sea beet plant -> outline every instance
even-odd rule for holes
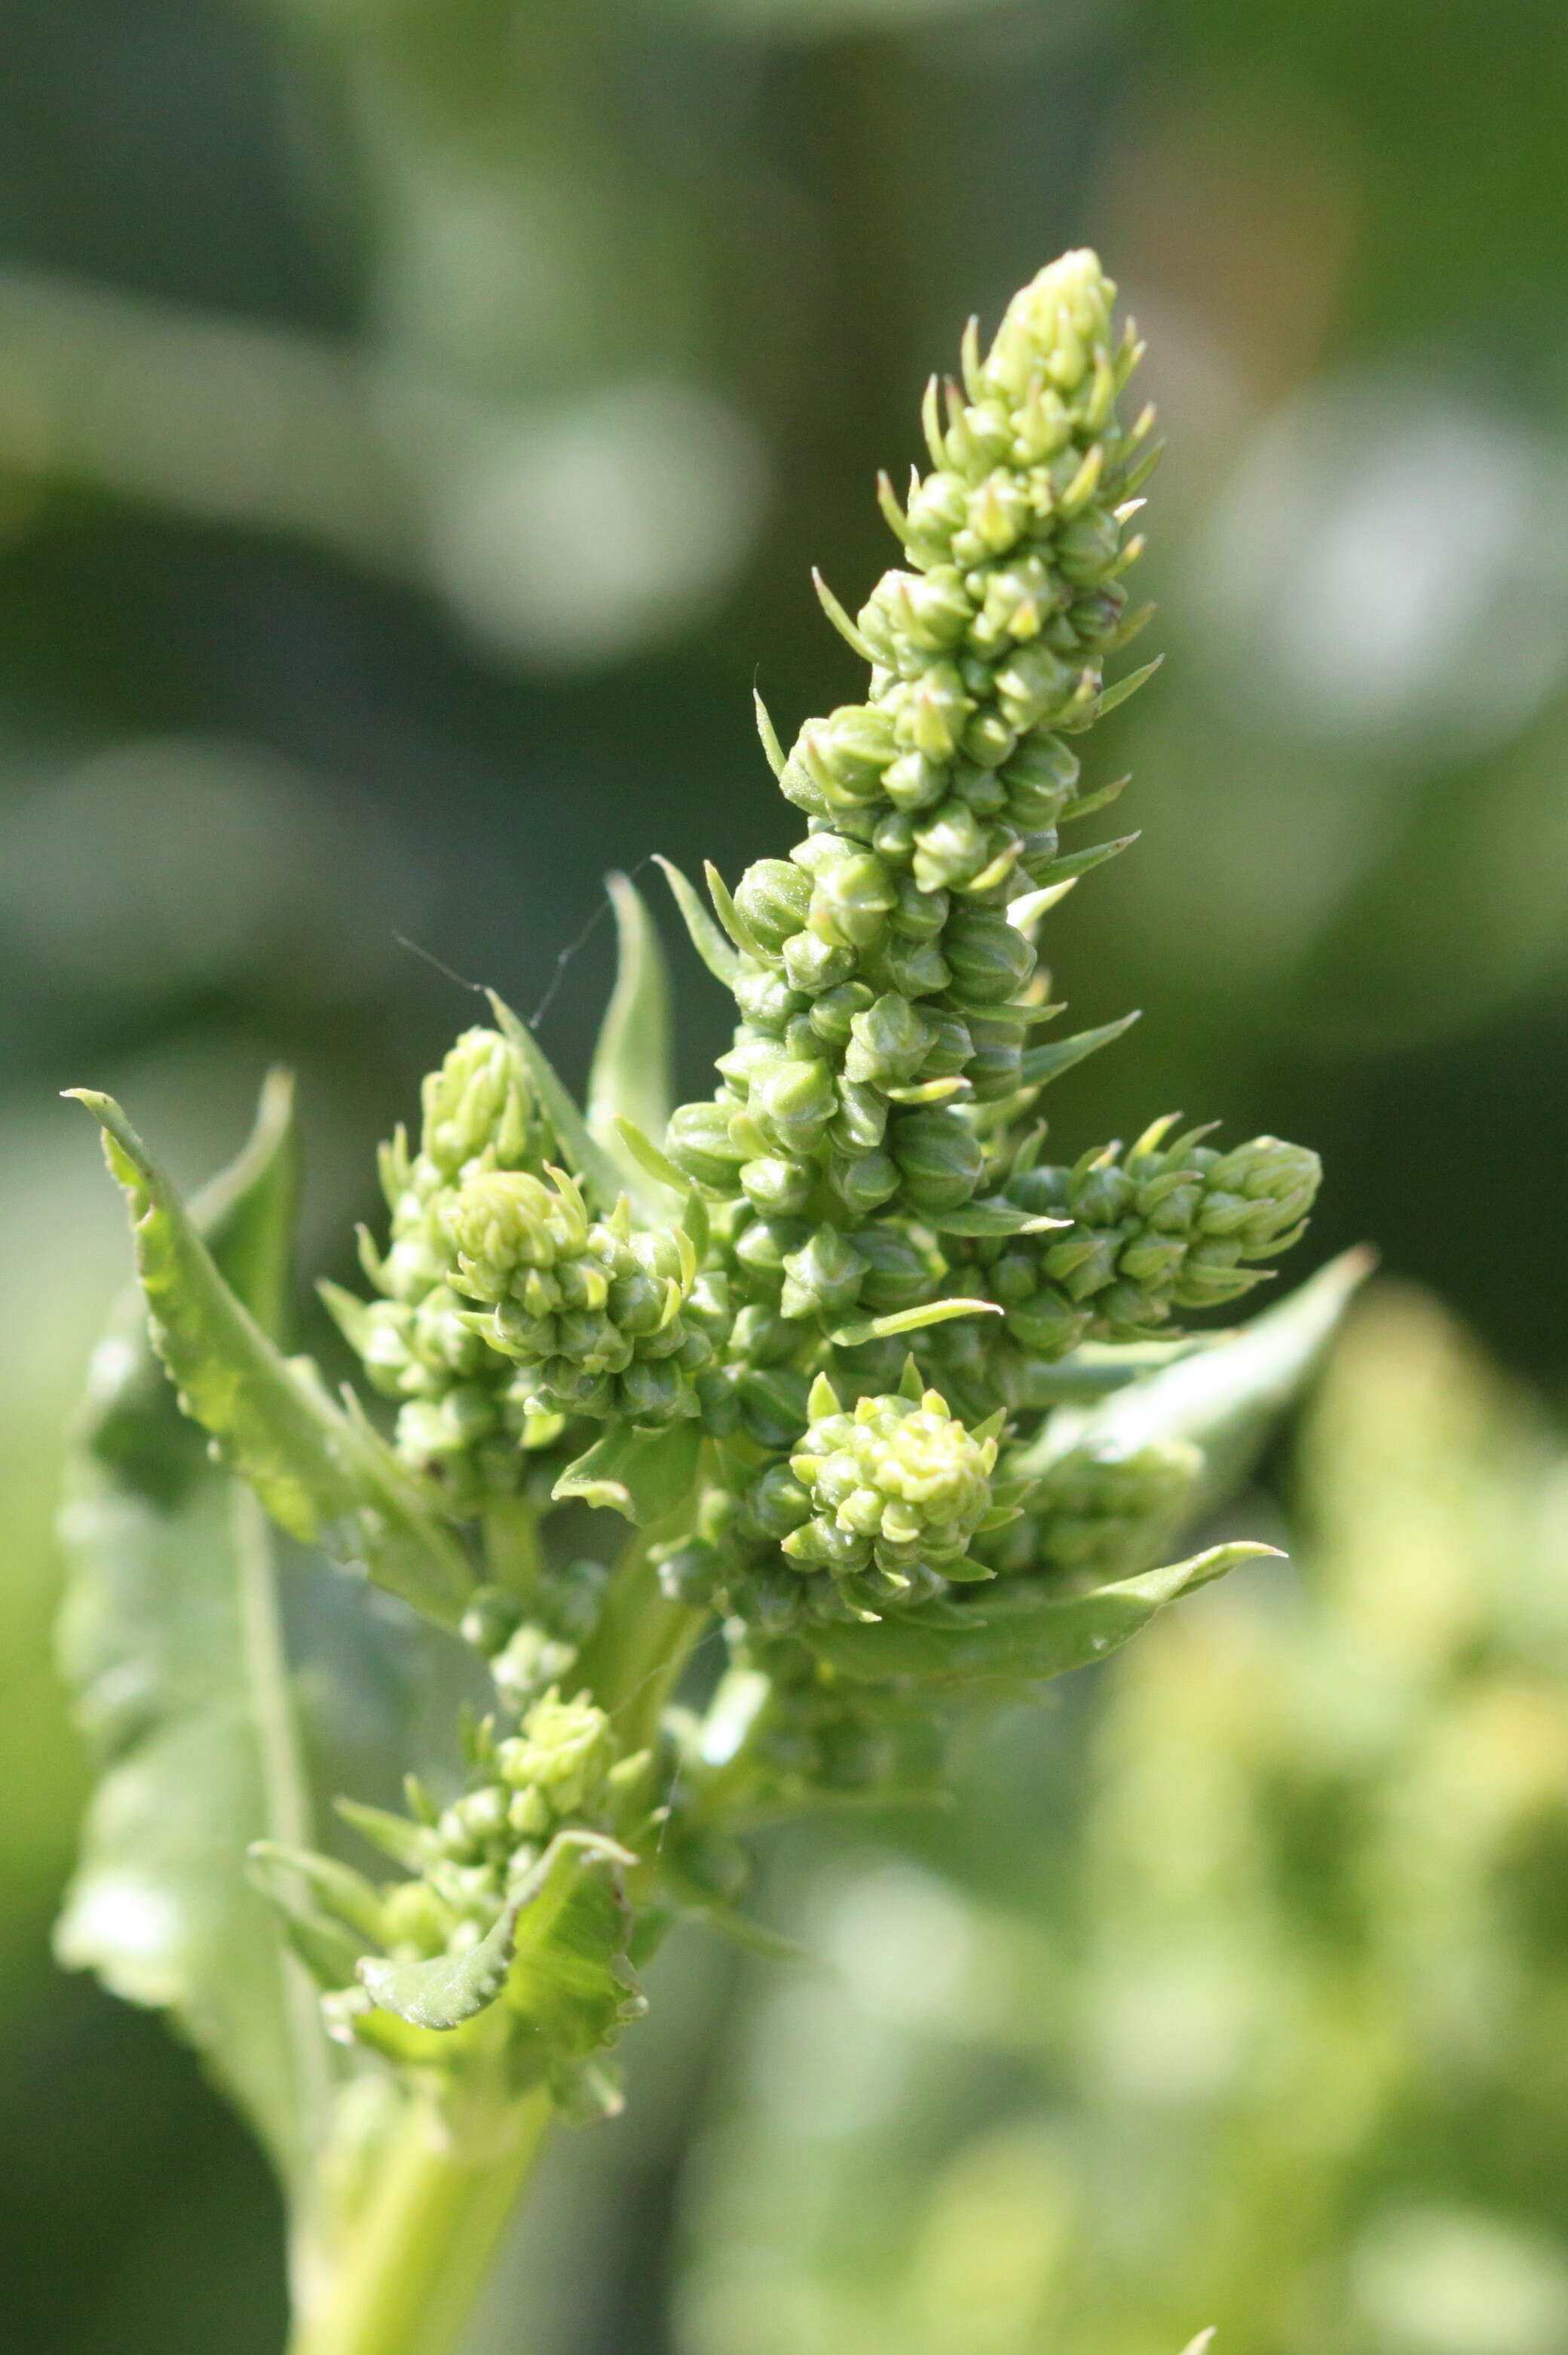
[[[1036,939],[1053,906],[1125,841],[1065,851],[1058,836],[1119,790],[1084,783],[1075,742],[1154,666],[1106,682],[1104,666],[1148,617],[1127,604],[1152,418],[1118,415],[1140,349],[1092,254],[1045,268],[925,406],[930,471],[881,502],[904,553],[853,621],[823,587],[827,613],[871,668],[865,700],[806,723],[786,755],[764,711],[761,734],[802,838],[708,896],[665,868],[696,949],[740,1011],[713,1097],[668,1110],[664,969],[642,900],[612,880],[622,961],[582,1112],[501,1000],[424,1083],[420,1131],[383,1149],[387,1229],[362,1241],[367,1297],[323,1289],[387,1418],[281,1352],[292,1160],[286,1089],[273,1082],[247,1154],[188,1211],[113,1103],[84,1092],[132,1207],[143,1295],[98,1357],[69,1525],[77,1558],[66,1654],[105,1765],[60,1945],[130,1997],[170,2007],[264,2137],[291,2199],[298,2355],[438,2355],[452,2339],[547,2120],[615,2106],[609,2049],[643,2006],[637,1973],[682,1914],[746,1937],[747,1833],[793,1808],[930,1790],[956,1721],[1119,1645],[1160,1605],[1259,1549],[1235,1544],[1154,1568],[1314,1358],[1351,1280],[1336,1270],[1219,1348],[1181,1337],[1179,1319],[1236,1301],[1298,1236],[1319,1176],[1312,1153],[1266,1137],[1227,1149],[1160,1116],[1136,1139],[1051,1159],[1042,1092],[1127,1025],[1062,1038]],[[395,1785],[313,1806],[333,1727],[302,1742],[295,1698],[339,1676],[303,1606],[284,1628],[269,1523],[399,1601],[360,1596],[366,1642],[412,1644],[417,1682],[467,1700],[449,1750],[409,1725]],[[292,1567],[283,1582],[310,1598],[325,1573]]]

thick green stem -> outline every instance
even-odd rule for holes
[[[586,1688],[611,1718],[622,1755],[645,1748],[657,1731],[661,1714],[686,1657],[705,1623],[706,1613],[671,1600],[661,1589],[657,1571],[648,1558],[650,1544],[668,1530],[648,1531],[633,1542],[619,1566],[600,1622],[578,1665]]]
[[[548,2095],[541,2088],[519,2102],[498,2130],[472,2147],[454,2140],[433,2103],[414,2104],[386,2158],[364,2212],[357,2218],[317,2305],[299,2318],[287,2355],[450,2355],[503,2228],[542,2146],[552,2111]]]
[[[483,1508],[482,1535],[487,1576],[496,1584],[504,1587],[524,1604],[531,1602],[538,1588],[544,1568],[538,1515],[527,1498],[514,1495],[492,1499]]]

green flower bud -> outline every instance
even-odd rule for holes
[[[875,994],[863,982],[850,982],[826,991],[810,1006],[810,1018],[813,1029],[823,1043],[842,1049],[848,1042],[854,1017],[872,1005]]]
[[[884,706],[892,718],[895,743],[901,752],[916,752],[936,762],[948,762],[956,756],[964,737],[966,720],[974,709],[973,698],[966,693],[958,666],[950,662],[933,662],[916,677],[901,681],[886,689]]]
[[[914,879],[922,891],[934,891],[951,886],[961,887],[980,874],[995,856],[992,832],[967,801],[952,794],[915,828]]]
[[[732,1140],[728,1108],[722,1103],[700,1103],[680,1106],[672,1116],[665,1142],[666,1154],[678,1168],[703,1187],[717,1192],[730,1193],[736,1186],[737,1167],[748,1156]]]
[[[884,936],[897,897],[892,878],[885,863],[871,851],[846,847],[839,855],[813,862],[810,920],[812,931],[831,945],[859,949],[875,945]],[[834,837],[816,837],[832,842]]]
[[[802,928],[811,895],[810,880],[792,862],[770,858],[755,862],[744,874],[735,894],[736,908],[749,929],[766,948],[779,951],[789,938]]]
[[[1009,726],[1022,735],[1064,711],[1071,701],[1077,684],[1078,672],[1041,642],[1018,648],[994,675],[993,688],[1001,713]]]
[[[821,1136],[837,1108],[832,1072],[826,1061],[787,1060],[754,1087],[750,1105],[765,1133],[768,1135],[786,1156],[793,1157],[808,1156]]]
[[[759,1217],[748,1220],[736,1234],[733,1248],[736,1261],[749,1277],[776,1291],[783,1277],[786,1255],[802,1248],[810,1231],[802,1219]]]
[[[918,1078],[927,1080],[959,1074],[965,1071],[973,1053],[973,1036],[965,1018],[948,1010],[922,1009],[932,1031],[932,1042],[919,1069]]]
[[[933,1026],[908,1000],[895,993],[885,993],[853,1018],[844,1064],[845,1076],[853,1082],[874,1084],[884,1089],[909,1082],[920,1069],[933,1041]]]
[[[887,713],[864,705],[840,708],[825,719],[810,722],[800,731],[779,781],[785,795],[812,815],[828,815],[866,805],[879,797],[881,777],[896,750],[893,724]]]
[[[758,1365],[778,1362],[793,1357],[799,1349],[800,1338],[798,1327],[788,1321],[779,1312],[760,1303],[750,1303],[741,1310],[735,1321],[730,1345],[736,1359]]]
[[[808,1382],[806,1377],[792,1368],[777,1366],[749,1369],[741,1377],[737,1389],[741,1426],[759,1444],[771,1450],[791,1444],[799,1436],[807,1420]]]
[[[1054,826],[1072,801],[1081,772],[1078,759],[1058,736],[1036,735],[1019,750],[1000,775],[1008,794],[1008,814],[1014,826],[1027,831]]]
[[[775,1464],[760,1476],[748,1493],[742,1511],[741,1527],[745,1534],[762,1540],[778,1541],[803,1525],[810,1518],[813,1506],[810,1495],[788,1464]]]
[[[859,1291],[859,1305],[874,1315],[886,1315],[915,1306],[935,1295],[941,1271],[940,1256],[917,1242],[904,1227],[885,1224],[864,1227],[854,1235],[855,1249],[867,1266]]]
[[[583,1695],[566,1701],[551,1691],[533,1705],[524,1719],[520,1734],[499,1744],[495,1757],[503,1781],[513,1791],[536,1790],[544,1796],[554,1817],[562,1821],[601,1814],[606,1801],[608,1774],[617,1754],[613,1737],[606,1713]]]
[[[1001,911],[984,907],[964,907],[956,911],[944,932],[943,950],[952,970],[953,993],[966,1003],[980,1006],[1005,1003],[1012,999],[1033,973],[1036,958],[1033,945]]]
[[[774,1156],[762,1157],[742,1165],[739,1174],[740,1188],[755,1208],[768,1215],[794,1215],[805,1209],[814,1181],[810,1165]]]
[[[938,655],[959,646],[969,629],[972,611],[959,570],[952,567],[938,567],[923,574],[892,570],[885,574],[857,618],[857,626],[877,661],[891,671],[902,668],[910,653]]]
[[[1014,1020],[975,1017],[969,1021],[974,1049],[966,1069],[977,1102],[985,1103],[999,1101],[1017,1092],[1022,1084],[1022,1025]]]
[[[904,1192],[914,1209],[935,1213],[953,1209],[971,1199],[983,1172],[983,1154],[978,1138],[959,1116],[949,1112],[929,1111],[901,1114],[889,1127],[889,1146],[901,1173]]]
[[[910,875],[904,875],[896,879],[897,900],[893,920],[894,928],[901,941],[919,943],[936,941],[945,927],[951,905],[946,890],[922,889]]]
[[[887,799],[899,813],[912,813],[932,805],[943,798],[949,783],[949,764],[919,752],[903,752],[884,773],[883,788]]]
[[[780,1034],[791,1017],[809,1009],[811,1001],[803,994],[791,988],[786,978],[768,968],[743,959],[735,985],[735,995],[742,1018],[756,1030],[774,1037]]]
[[[877,1087],[846,1078],[839,1082],[837,1092],[839,1109],[829,1133],[832,1146],[847,1156],[874,1150],[882,1145],[887,1128],[888,1104],[885,1094]]]
[[[867,1263],[840,1230],[826,1226],[817,1229],[800,1250],[786,1258],[780,1308],[785,1318],[802,1318],[813,1316],[833,1317],[854,1305]]]
[[[851,979],[856,967],[854,949],[825,940],[818,932],[809,930],[794,935],[784,946],[783,954],[786,975],[791,990],[810,996],[816,996]]]
[[[489,1148],[502,1167],[514,1167],[548,1146],[516,1050],[497,1032],[477,1027],[460,1037],[439,1068],[423,1081],[421,1151],[426,1159],[449,1181]]]
[[[893,1198],[901,1183],[899,1169],[888,1153],[876,1147],[852,1154],[834,1151],[829,1160],[828,1180],[835,1194],[855,1218],[863,1218]]]
[[[936,994],[948,988],[953,977],[949,963],[936,941],[913,941],[895,937],[885,943],[882,961],[888,979],[894,989],[906,997],[916,998]]]
[[[445,1212],[444,1226],[456,1258],[458,1283],[471,1297],[494,1304],[523,1294],[519,1278],[531,1270],[547,1270],[581,1253],[588,1243],[588,1220],[579,1191],[570,1182],[553,1188],[527,1173],[493,1171],[469,1181],[452,1199]]]

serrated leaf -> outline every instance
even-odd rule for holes
[[[112,1099],[87,1091],[73,1092],[101,1121],[109,1167],[129,1197],[137,1260],[155,1348],[176,1385],[184,1411],[211,1434],[224,1461],[248,1481],[265,1508],[286,1530],[304,1542],[319,1542],[340,1562],[366,1569],[374,1581],[441,1625],[456,1625],[472,1584],[457,1539],[436,1520],[415,1485],[371,1428],[338,1409],[303,1362],[287,1360],[219,1271],[178,1194]]]
[[[494,991],[486,992],[498,1026],[522,1059],[539,1103],[554,1132],[565,1162],[603,1211],[612,1209],[623,1187],[616,1161],[594,1137],[568,1090],[555,1071],[533,1032]]]
[[[1004,1237],[1025,1233],[1042,1232],[1071,1224],[1072,1220],[1028,1212],[1000,1198],[993,1200],[972,1201],[947,1213],[925,1215],[925,1222],[938,1232],[979,1237]]]
[[[635,1866],[636,1857],[608,1838],[585,1830],[559,1833],[510,1899],[485,1937],[464,1954],[400,1964],[367,1956],[359,1962],[356,1974],[374,2003],[418,2028],[446,2032],[460,2027],[506,1994],[510,2007],[529,2016],[546,2041],[565,2046],[562,2057],[576,2058],[607,2041],[626,1999],[626,1985],[610,1971],[610,1958],[624,1944],[623,1920],[613,1914],[610,1942],[581,1936],[582,1924],[572,1919],[573,1892],[591,1864]],[[560,2036],[562,2012],[597,1998],[602,2017],[586,2042],[579,2021],[567,2037]]]
[[[893,1337],[959,1316],[978,1314],[991,1316],[1003,1314],[998,1304],[980,1299],[944,1299],[840,1327],[830,1337],[833,1346],[846,1348],[858,1347],[871,1341]]]
[[[1021,1071],[1024,1085],[1040,1085],[1049,1082],[1126,1033],[1140,1018],[1140,1010],[1136,1010],[1117,1020],[1064,1039],[1023,1050]]]
[[[740,970],[740,955],[715,922],[691,881],[673,861],[656,853],[656,862],[664,875],[696,952],[715,977],[727,988],[732,990]]]
[[[651,1140],[662,1139],[673,1106],[668,975],[658,935],[645,903],[627,876],[613,873],[607,880],[618,932],[618,975],[595,1050],[588,1083],[587,1126],[616,1164],[636,1208],[655,1221],[668,1214],[662,1193],[650,1189],[645,1165],[630,1150],[618,1124],[622,1118]]]
[[[863,1680],[914,1675],[935,1688],[989,1687],[996,1690],[1015,1689],[1055,1678],[1108,1656],[1170,1603],[1245,1561],[1275,1554],[1273,1547],[1245,1543],[1218,1546],[1185,1561],[1106,1585],[1074,1598],[1053,1597],[1042,1582],[1022,1579],[1003,1580],[987,1588],[973,1626],[956,1625],[954,1610],[927,1625],[918,1610],[889,1616],[874,1625],[829,1625],[813,1631],[813,1645],[839,1672]]]
[[[703,1436],[696,1421],[687,1420],[651,1432],[626,1426],[616,1426],[560,1474],[551,1493],[556,1500],[577,1497],[593,1506],[615,1510],[644,1528],[663,1519],[688,1497],[695,1482]]]
[[[309,1811],[279,1629],[268,1527],[251,1497],[212,1461],[152,1348],[143,1298],[133,1291],[121,1305],[94,1359],[89,1402],[75,1440],[63,1525],[70,1567],[60,1631],[61,1663],[100,1768],[55,1942],[63,1964],[91,1969],[122,1998],[166,2010],[259,2134],[284,2180],[300,2182],[326,2085],[326,2051],[313,1994],[288,1965],[276,1917],[249,1881],[244,1852],[253,1839],[309,1840]],[[281,1074],[268,1082],[253,1138],[227,1174],[197,1199],[191,1217],[258,1326],[278,1330],[286,1295],[294,1179],[291,1090]]]

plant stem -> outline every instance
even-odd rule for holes
[[[651,1530],[634,1540],[617,1569],[599,1625],[581,1657],[578,1668],[587,1689],[612,1719],[622,1755],[643,1749],[657,1730],[661,1713],[686,1657],[708,1614],[672,1600],[662,1591],[656,1570],[648,1558],[650,1545],[668,1530]]]
[[[486,1572],[493,1582],[508,1589],[521,1601],[528,1604],[537,1592],[543,1567],[538,1516],[525,1497],[511,1496],[493,1498],[485,1505],[482,1518]]]
[[[519,2193],[542,2147],[552,2112],[548,2094],[538,2088],[514,2105],[501,2131],[471,2147],[455,2141],[434,2103],[415,2101],[387,2156],[366,2209],[356,2221],[318,2306],[299,2319],[287,2355],[450,2355]]]

